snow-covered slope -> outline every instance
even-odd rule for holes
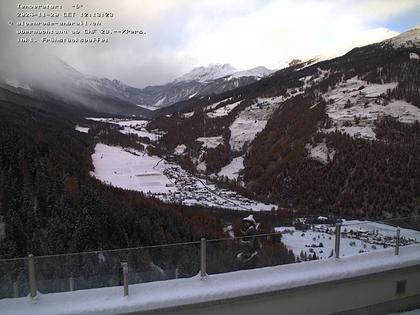
[[[229,64],[212,64],[206,67],[198,67],[185,74],[174,81],[175,82],[190,81],[194,81],[205,82],[228,76],[238,71],[235,68]]]
[[[388,90],[394,89],[398,86],[398,82],[382,84],[372,84],[354,77],[338,84],[335,88],[324,94],[324,97],[328,100],[327,111],[328,116],[332,121],[335,126],[321,131],[326,132],[332,132],[337,131],[348,134],[355,138],[363,138],[372,140],[376,140],[375,129],[375,123],[380,117],[387,116],[393,117],[404,123],[414,123],[420,120],[420,108],[403,100],[391,100],[387,102],[381,95],[385,95]]]
[[[383,41],[382,44],[390,45],[395,48],[406,47],[419,47],[420,45],[420,25],[417,26],[399,35],[387,40]]]
[[[259,67],[257,67],[247,70],[235,72],[231,77],[235,78],[244,77],[248,77],[246,76],[261,78],[269,75],[273,73],[274,71],[261,66]]]
[[[280,105],[286,99],[282,96],[278,97],[268,98],[259,98],[255,104],[241,111],[233,122],[229,127],[231,133],[230,142],[231,150],[239,152],[243,150],[245,146],[250,144],[255,139],[256,135],[264,129],[270,116]],[[219,112],[224,108],[220,108]]]
[[[250,69],[249,70],[239,71],[235,68],[229,64],[212,64],[206,67],[201,67],[195,68],[186,74],[175,80],[174,82],[180,82],[197,81],[202,83],[214,80],[225,77],[230,76],[229,79],[235,78],[248,77],[254,77],[259,78],[267,76],[274,72],[274,71],[261,66]]]

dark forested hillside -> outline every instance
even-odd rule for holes
[[[331,67],[332,74],[318,85],[311,88],[303,98],[294,98],[286,102],[275,112],[264,130],[254,141],[245,159],[245,177],[247,188],[258,196],[278,203],[283,206],[290,206],[311,212],[332,212],[346,215],[377,218],[418,213],[420,190],[420,126],[418,122],[410,124],[399,122],[398,119],[385,116],[375,121],[376,140],[355,138],[341,132],[323,133],[318,129],[333,127],[330,120],[325,114],[325,106],[319,106],[333,100],[318,101],[325,93],[347,78],[358,77],[372,83],[398,82],[398,86],[379,97],[385,107],[390,100],[404,100],[419,107],[420,63],[416,60],[410,60],[408,50],[388,50],[374,45],[356,50],[338,59],[322,63]],[[323,143],[334,152],[334,157],[323,163],[308,158],[307,144]],[[351,122],[346,122],[346,126],[358,126],[360,119],[364,118],[362,113]],[[314,109],[313,104],[319,104]],[[350,101],[348,107],[352,106]]]
[[[335,149],[334,159],[326,165],[306,158],[305,141],[298,138],[289,141],[283,136],[279,144],[276,139],[280,139],[280,135],[290,124],[286,124],[279,130],[269,127],[254,143],[247,160],[245,177],[249,182],[249,189],[261,197],[276,201],[283,206],[290,206],[316,213],[325,212],[343,215],[376,218],[386,217],[390,215],[408,215],[419,211],[420,179],[420,124],[409,126],[390,120],[383,120],[378,125],[378,132],[381,136],[381,141],[355,140],[338,132],[325,135],[315,134],[320,139],[325,138],[327,146]],[[269,147],[270,157],[260,154]]]

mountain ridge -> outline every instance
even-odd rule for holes
[[[419,45],[385,45],[381,42],[356,48],[342,56],[308,65],[297,64],[280,70],[269,76],[246,86],[200,99],[181,102],[160,111],[160,116],[151,122],[150,128],[165,131],[161,146],[156,149],[164,156],[172,156],[172,149],[182,145],[190,149],[190,156],[175,157],[191,171],[214,177],[223,169],[235,169],[234,173],[218,179],[241,192],[245,189],[248,197],[271,203],[276,203],[281,207],[291,207],[306,211],[330,211],[344,213],[348,215],[366,215],[385,218],[391,215],[412,213],[420,210],[416,204],[420,175],[406,172],[407,165],[420,165],[420,159],[414,158],[406,144],[410,144],[417,153],[420,116],[420,80]],[[208,149],[199,147],[195,140],[205,137],[220,137],[224,139],[217,148]],[[394,37],[391,41],[412,43],[418,29]],[[393,196],[391,202],[386,196]]]

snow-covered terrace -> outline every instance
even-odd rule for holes
[[[38,314],[126,314],[134,312],[160,312],[164,310],[174,313],[184,314],[186,310],[191,314],[202,313],[208,314],[223,313],[251,314],[263,306],[265,314],[275,314],[281,310],[288,314],[323,314],[360,308],[379,303],[391,303],[386,309],[392,312],[397,310],[393,303],[398,299],[395,290],[397,280],[406,280],[406,292],[398,297],[404,297],[404,301],[413,301],[410,307],[417,306],[415,301],[420,301],[420,245],[416,244],[401,248],[400,255],[394,255],[394,248],[366,254],[336,259],[323,260],[214,275],[202,279],[198,276],[190,278],[138,284],[129,286],[129,296],[124,297],[122,287],[115,287],[40,295],[35,300],[28,297],[0,300],[0,314]],[[409,305],[401,306],[402,300],[398,300],[399,308]]]

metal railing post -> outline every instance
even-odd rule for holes
[[[129,263],[126,262],[122,263],[123,271],[124,291],[124,296],[128,296],[129,295],[128,280],[128,264]]]
[[[335,257],[338,259],[340,256],[340,247],[341,229],[341,224],[337,223],[339,224],[336,224],[336,228],[335,233],[336,231],[335,240]]]
[[[205,238],[201,238],[201,242],[200,251],[201,255],[200,256],[200,271],[201,279],[203,279],[207,276],[206,267],[206,240]]]
[[[70,291],[74,291],[74,280],[73,273],[70,274],[69,283],[69,289]]]
[[[396,231],[396,242],[395,251],[395,255],[399,255],[400,241],[400,228],[398,227]]]
[[[33,254],[29,254],[28,257],[28,264],[29,280],[30,294],[31,298],[35,298],[37,294],[36,281],[35,269],[34,256]]]
[[[18,298],[19,297],[18,284],[16,281],[14,282],[13,283],[13,296],[14,298]]]

